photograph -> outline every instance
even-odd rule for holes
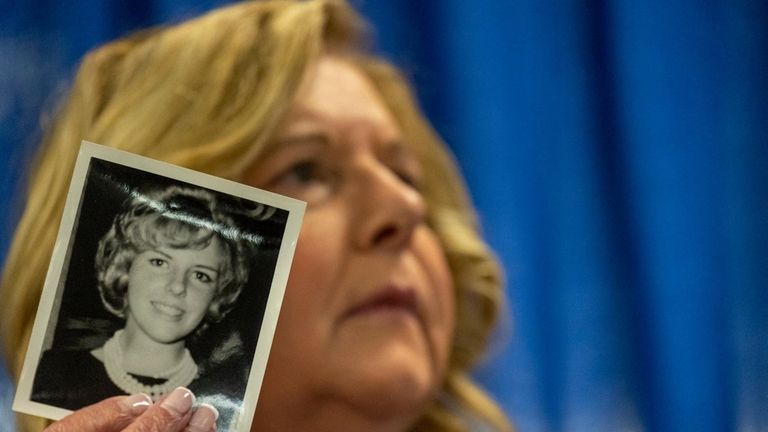
[[[14,405],[14,410],[55,419],[111,396],[144,393],[156,403],[178,387],[186,387],[196,395],[196,403],[212,405],[219,412],[218,429],[224,431],[249,431],[304,209],[303,202],[122,151],[83,142],[73,175],[65,210],[45,284]]]

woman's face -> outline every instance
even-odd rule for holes
[[[181,340],[191,333],[203,319],[216,292],[220,270],[224,265],[225,254],[219,240],[214,236],[212,240],[204,249],[171,248],[162,246],[139,253],[134,259],[130,268],[127,294],[128,306],[126,317],[126,332],[129,337],[144,336],[158,343],[168,344]]]
[[[284,409],[289,401],[311,403],[313,398],[329,400],[377,415],[397,415],[412,421],[440,386],[446,367],[454,325],[454,296],[452,282],[441,245],[425,220],[425,201],[418,190],[423,174],[395,121],[368,80],[354,66],[340,58],[324,57],[306,80],[272,147],[248,172],[245,182],[308,202],[266,374],[259,410]]]

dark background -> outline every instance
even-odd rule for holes
[[[495,355],[476,373],[524,431],[768,431],[768,166],[768,3],[764,0],[418,0],[366,1],[356,1],[378,29],[378,49],[410,72],[426,111],[457,155],[472,190],[483,227],[507,270],[510,317],[496,343]],[[40,112],[50,112],[85,50],[139,27],[181,20],[222,4],[223,0],[140,0],[24,1],[0,0],[0,194],[4,204],[0,228],[0,250],[5,250],[22,205],[11,198],[22,188],[24,167],[39,137]]]

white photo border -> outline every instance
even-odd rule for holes
[[[223,193],[272,206],[287,211],[288,215],[267,300],[244,396],[241,417],[235,422],[236,426],[232,432],[246,432],[250,430],[285,289],[306,205],[304,202],[235,182],[87,141],[82,141],[70,184],[60,225],[37,311],[31,336],[13,404],[14,411],[40,416],[56,420],[61,419],[73,411],[36,402],[31,400],[32,388],[51,318],[65,265],[65,258],[75,230],[90,165],[93,159],[99,159]]]

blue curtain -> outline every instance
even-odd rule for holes
[[[508,318],[495,340],[493,354],[476,373],[524,431],[768,431],[768,4],[763,0],[574,1],[556,0],[480,1],[440,0],[359,2],[360,9],[377,27],[378,50],[408,70],[430,119],[452,147],[466,175],[486,233],[505,266],[508,282]],[[136,28],[190,17],[225,1],[106,0],[14,2],[3,0],[0,22],[0,191],[3,201],[0,254],[4,254],[20,208],[12,198],[21,186],[23,169],[39,136],[39,112],[53,105],[86,49]]]

